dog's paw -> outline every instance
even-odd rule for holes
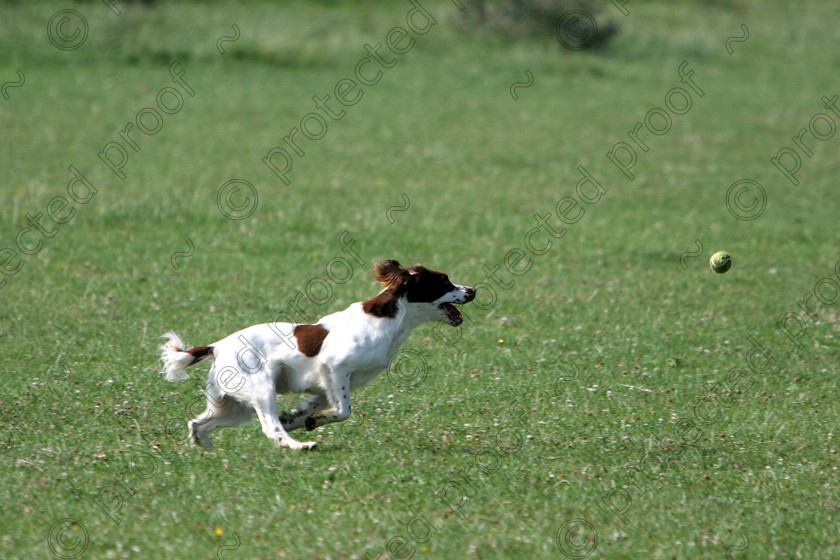
[[[192,445],[198,447],[202,447],[210,449],[214,449],[214,446],[208,437],[199,435],[195,421],[191,421],[188,423],[189,431],[189,440]]]
[[[305,427],[307,431],[311,431],[318,427],[317,423],[319,419],[323,419],[324,416],[316,413],[306,418],[305,423]]]
[[[315,449],[317,446],[317,442],[310,441],[308,442],[301,442],[294,440],[285,442],[281,441],[280,444],[281,447],[287,447],[292,450],[299,451],[306,451]]]

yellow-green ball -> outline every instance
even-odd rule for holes
[[[732,262],[731,257],[726,251],[718,251],[712,255],[710,262],[710,266],[713,271],[721,274],[726,272],[730,269]]]

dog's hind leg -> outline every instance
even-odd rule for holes
[[[214,384],[210,383],[206,391],[207,403],[206,409],[196,418],[188,422],[190,439],[194,444],[206,447],[213,448],[209,435],[216,428],[236,426],[249,421],[253,416],[253,409],[249,404],[241,402],[229,396],[223,394],[216,388]]]

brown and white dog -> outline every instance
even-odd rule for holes
[[[279,446],[298,450],[315,448],[316,442],[299,442],[287,433],[303,426],[310,431],[324,424],[346,420],[351,414],[350,391],[368,383],[388,366],[415,326],[431,321],[442,321],[456,327],[463,322],[462,315],[454,305],[470,302],[475,298],[475,288],[452,284],[446,274],[417,265],[404,268],[395,260],[387,260],[375,266],[376,279],[386,287],[372,300],[352,304],[345,310],[325,316],[312,326],[278,322],[255,325],[236,332],[210,345],[187,349],[179,336],[171,331],[163,336],[169,340],[161,347],[161,358],[167,380],[174,381],[189,378],[184,369],[197,362],[214,361],[208,377],[206,411],[189,422],[190,438],[195,444],[213,447],[208,435],[217,428],[234,426],[249,421],[256,410],[265,435]],[[277,416],[277,395],[289,392],[311,394],[296,410]]]

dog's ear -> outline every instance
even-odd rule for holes
[[[407,270],[402,267],[397,260],[389,259],[378,263],[373,267],[376,275],[376,280],[386,287],[397,290],[404,285],[409,275]]]

